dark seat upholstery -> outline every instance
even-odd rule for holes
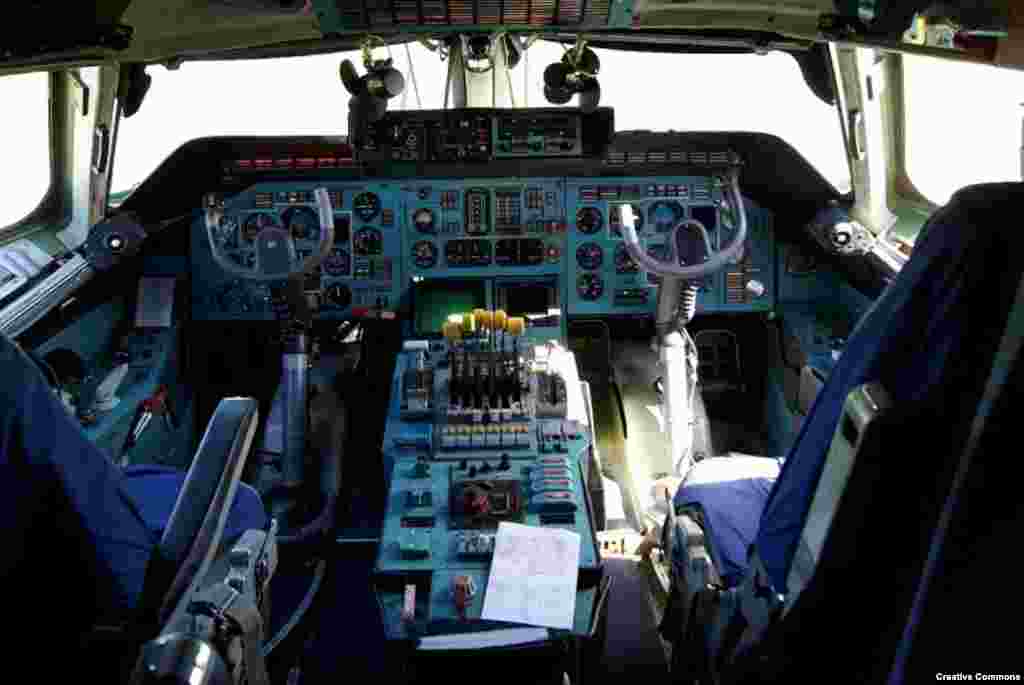
[[[753,543],[774,590],[783,594],[800,537],[848,393],[870,380],[880,383],[888,392],[896,406],[906,406],[927,395],[939,393],[948,398],[950,412],[937,427],[947,429],[962,417],[962,402],[985,376],[994,356],[993,341],[1000,338],[1008,309],[1002,271],[1021,259],[1021,252],[1008,259],[1006,251],[1013,242],[1007,232],[1017,230],[1009,217],[1024,204],[1024,184],[983,184],[963,189],[931,217],[921,233],[911,258],[858,324],[842,356],[815,401],[764,504],[755,536],[749,537],[751,527],[713,527],[708,531],[713,549],[748,549]],[[731,502],[713,487],[691,487],[685,481],[674,498],[677,511],[685,505],[701,505],[709,521],[729,516],[720,510]],[[744,576],[733,567],[728,575],[733,585]],[[742,482],[745,475],[734,473],[729,478]],[[755,497],[764,495],[764,488],[756,488]]]
[[[123,474],[122,489],[132,500],[140,517],[154,539],[159,540],[163,535],[186,477],[186,472],[170,467],[150,465],[125,467]],[[267,516],[260,494],[248,484],[240,483],[223,532],[224,543],[234,542],[245,530],[266,528]]]
[[[249,442],[239,445],[241,432],[251,435],[256,408],[254,399],[225,400],[210,426],[219,421],[217,430],[209,430],[188,474],[154,466],[123,470],[112,464],[85,435],[54,394],[40,371],[18,346],[0,334],[0,478],[0,519],[3,523],[5,549],[0,555],[0,575],[6,591],[30,598],[46,598],[61,605],[59,620],[45,613],[30,616],[18,637],[33,641],[32,623],[37,620],[49,639],[83,633],[98,622],[121,621],[137,607],[155,549],[182,564],[204,544],[236,537],[245,529],[265,529],[268,520],[258,494],[247,486],[235,487]],[[219,515],[207,514],[217,508],[225,510],[224,535],[208,534],[220,528]],[[168,540],[166,528],[175,519],[175,540]],[[194,502],[182,504],[179,500],[193,498]]]

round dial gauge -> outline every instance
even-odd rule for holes
[[[369,256],[382,254],[383,248],[383,239],[381,231],[372,227],[364,227],[355,232],[353,236],[353,250],[356,256]]]
[[[621,237],[622,233],[621,205],[614,205],[609,208],[609,220],[611,235],[616,238]],[[630,204],[634,219],[634,228],[638,235],[640,234],[644,225],[644,214],[642,210],[638,205]]]
[[[422,240],[415,243],[412,248],[412,258],[417,268],[424,269],[428,269],[435,266],[438,258],[438,250],[432,241]]]
[[[576,253],[577,262],[582,269],[587,270],[596,270],[603,264],[603,250],[599,245],[593,242],[587,242],[578,246]]]
[[[640,268],[629,253],[624,244],[620,244],[616,246],[614,258],[616,273],[620,274],[631,273],[636,273]]]
[[[667,261],[669,253],[668,246],[661,244],[663,245],[652,245],[647,248],[647,254],[659,261]],[[655,284],[660,283],[660,277],[651,273],[647,273],[647,277],[648,283]]]
[[[592,207],[581,207],[576,214],[576,225],[578,230],[582,233],[590,235],[597,233],[601,228],[603,224],[603,218],[599,209]]]
[[[418,233],[427,234],[435,234],[434,214],[429,208],[419,208],[413,214],[413,224]]]
[[[381,207],[379,196],[371,192],[364,192],[356,196],[353,201],[353,210],[357,216],[363,221],[368,222],[375,218],[380,211]]]
[[[648,210],[648,217],[651,225],[657,233],[666,233],[672,230],[684,217],[684,209],[678,202],[661,200],[653,203]]]
[[[556,244],[548,244],[545,250],[545,258],[548,263],[555,264],[559,263],[561,259],[562,251],[560,246]]]
[[[346,250],[339,248],[333,248],[327,257],[323,260],[323,269],[328,275],[336,277],[343,276],[347,276],[350,272],[351,258],[349,254]]]
[[[587,301],[593,301],[599,299],[602,295],[604,291],[604,283],[601,277],[595,273],[583,273],[578,276],[576,284],[577,292],[580,298]]]
[[[280,223],[275,215],[265,212],[256,212],[249,215],[245,221],[242,228],[242,236],[245,241],[250,242],[255,241],[256,237],[264,228],[271,227],[280,227]]]
[[[320,227],[319,216],[310,207],[290,207],[283,212],[282,219],[295,240],[319,240]]]

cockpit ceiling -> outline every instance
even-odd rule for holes
[[[822,39],[817,29],[822,14],[834,12],[831,0],[792,0],[776,2],[735,1],[726,7],[714,2],[668,3],[661,0],[304,0],[132,0],[107,0],[69,5],[62,1],[50,0],[31,4],[24,22],[0,32],[0,65],[58,65],[73,62],[149,62],[208,57],[228,52],[236,56],[247,51],[287,46],[291,55],[322,51],[328,43],[333,50],[353,49],[369,31],[394,41],[415,39],[417,35],[500,29],[529,32],[573,34],[584,30],[598,39],[609,34],[634,35],[661,29],[692,34],[694,47],[722,48],[714,39],[716,32],[731,32],[731,42],[763,47],[765,42],[795,40],[803,44]]]

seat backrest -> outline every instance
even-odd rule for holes
[[[140,616],[144,632],[161,623],[171,614],[192,585],[205,574],[216,555],[249,452],[258,422],[258,403],[252,398],[234,397],[222,399],[208,425],[180,490],[172,512],[148,569],[140,605]]]
[[[991,415],[984,425],[977,420],[980,402],[996,366],[996,354],[1005,338],[1024,269],[1024,234],[1009,220],[1024,202],[1024,184],[991,184],[963,189],[931,219],[911,261],[868,316],[886,314],[888,322],[864,321],[881,329],[882,351],[868,349],[869,370],[863,371],[864,358],[850,361],[856,372],[872,374],[889,391],[890,405],[855,442],[857,449],[811,574],[803,578],[804,588],[780,610],[760,617],[758,610],[758,580],[770,574],[756,547],[752,559],[751,592],[743,597],[744,636],[721,682],[735,683],[798,682],[820,678],[822,663],[834,664],[829,680],[848,682],[885,682],[906,647],[905,626],[925,626],[926,646],[917,650],[907,671],[933,679],[937,673],[962,671],[962,664],[982,664],[993,673],[1010,672],[993,665],[1017,658],[1018,650],[994,647],[993,639],[1012,634],[985,620],[965,620],[964,608],[992,619],[1000,608],[1010,617],[1016,590],[1002,592],[996,568],[1011,568],[1020,524],[1019,479],[990,477],[1015,462],[1006,447],[1018,430],[1008,418],[1021,395],[1010,387],[1002,392],[1010,411]],[[988,450],[976,453],[969,473],[975,477],[970,527],[963,526],[954,544],[945,543],[947,561],[940,574],[928,574],[936,533],[947,519],[945,507],[971,435],[978,431]],[[768,537],[799,539],[806,531],[806,519],[784,509],[805,507],[805,500],[783,486],[773,492],[776,519]],[[927,576],[938,580],[929,597],[957,597],[923,618],[913,616],[920,587]],[[768,558],[796,565],[781,549],[766,549]],[[779,522],[788,512],[793,529],[785,532]],[[813,493],[823,467],[814,479],[803,472]],[[995,523],[1005,519],[1011,523],[994,536]],[[805,473],[811,455],[797,453]],[[980,555],[976,540],[986,540],[986,555]],[[906,338],[894,341],[889,330],[900,331]],[[922,360],[935,368],[920,369]]]
[[[774,590],[785,593],[787,579],[847,396],[858,386],[872,381],[882,384],[896,409],[904,410],[920,398],[941,396],[947,399],[935,428],[951,431],[960,419],[973,417],[971,398],[976,398],[985,379],[1006,320],[1022,262],[1022,235],[1011,219],[1024,203],[1024,183],[975,185],[957,192],[948,205],[936,212],[924,228],[910,260],[862,319],[851,337],[845,351],[816,400],[786,460],[761,517],[754,548]]]

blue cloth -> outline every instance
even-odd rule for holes
[[[3,523],[3,549],[0,553],[0,576],[7,591],[61,605],[59,624],[77,632],[89,627],[101,616],[122,615],[136,605],[142,588],[146,567],[175,501],[185,474],[161,468],[137,469],[125,473],[113,464],[90,442],[75,419],[64,408],[35,364],[11,340],[0,334],[0,472],[0,519]],[[226,532],[236,536],[244,529],[265,527],[266,515],[254,490],[241,487]]]
[[[187,473],[173,468],[154,465],[138,465],[125,468],[122,488],[133,501],[144,524],[155,539],[161,538]],[[268,519],[261,499],[255,488],[240,482],[221,539],[229,543],[241,536],[247,529],[265,529]]]
[[[749,566],[748,549],[753,542],[775,590],[782,592],[845,400],[853,389],[869,381],[881,381],[893,401],[903,405],[939,386],[950,399],[950,411],[957,411],[959,391],[986,369],[990,359],[979,359],[970,340],[975,336],[999,338],[1002,322],[991,301],[992,285],[985,276],[1019,255],[1008,256],[1002,231],[1017,229],[1003,215],[1024,206],[1024,183],[975,185],[959,191],[946,206],[932,216],[919,237],[911,258],[859,322],[838,362],[808,413],[773,485],[748,462],[734,466],[714,465],[724,471],[722,481],[691,486],[690,476],[677,492],[674,505],[700,504],[708,524],[713,560],[729,585],[739,583]],[[757,510],[761,520],[751,524]]]
[[[746,573],[748,550],[757,532],[760,518],[772,487],[780,473],[779,459],[764,457],[739,455],[701,460],[688,473],[685,481],[677,491],[673,501],[677,510],[684,505],[698,505],[702,511],[707,534],[711,541],[710,550],[712,560],[726,587],[736,586]]]
[[[992,291],[985,274],[1008,260],[1002,231],[1018,230],[1008,210],[1024,207],[1024,184],[990,184],[964,188],[930,218],[907,263],[858,324],[843,354],[811,408],[764,509],[756,540],[757,550],[775,590],[783,591],[804,523],[847,395],[856,387],[868,381],[880,381],[896,404],[905,405],[941,384],[943,393],[950,398],[950,411],[959,411],[959,389],[986,370],[992,359],[978,359],[971,342],[976,336],[987,338],[1001,336],[1002,319],[992,311]],[[903,453],[892,458],[925,456]]]

